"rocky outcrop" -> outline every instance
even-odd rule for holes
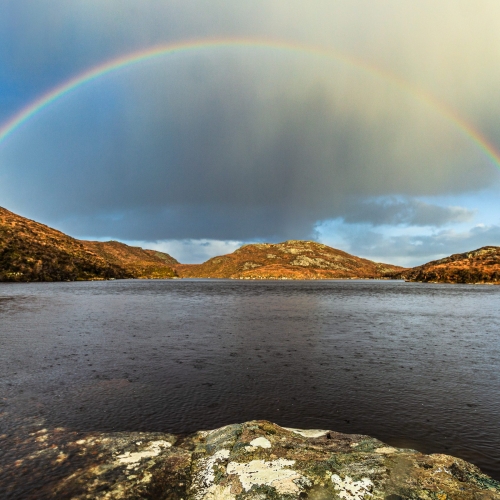
[[[202,264],[196,265],[180,265],[174,267],[181,277],[218,278],[247,279],[313,279],[382,278],[388,272],[402,271],[401,267],[378,263],[357,257],[325,245],[310,241],[290,240],[283,243],[273,244],[266,243],[245,245],[231,254],[213,258]]]
[[[42,430],[32,435],[36,447],[30,449],[30,454],[12,464],[9,486],[5,492],[16,499],[16,487],[24,486],[25,495],[18,498],[91,499],[239,500],[252,499],[300,499],[399,500],[404,499],[447,500],[500,499],[500,484],[484,474],[475,466],[460,459],[441,454],[427,455],[408,449],[393,448],[369,436],[343,434],[331,431],[287,429],[266,421],[252,421],[242,424],[230,425],[215,430],[198,432],[186,437],[155,433],[92,434],[65,442],[58,436],[61,431],[50,432]],[[34,490],[25,489],[26,482],[36,477],[46,483]]]
[[[62,281],[129,278],[167,278],[177,276],[171,265],[179,264],[167,254],[125,245],[117,242],[96,242],[80,241],[47,226],[20,216],[0,207],[0,281]]]
[[[390,276],[396,279],[404,279],[408,281],[450,283],[485,283],[500,284],[500,247],[494,246],[488,246],[472,251],[459,254],[454,254],[445,258],[427,263],[421,266],[390,273]]]

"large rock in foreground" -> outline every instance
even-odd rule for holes
[[[441,454],[427,455],[411,450],[393,448],[369,436],[343,434],[330,431],[311,431],[286,429],[265,421],[253,421],[179,438],[170,434],[145,433],[95,434],[69,442],[58,442],[57,432],[39,431],[33,438],[42,447],[14,465],[20,475],[24,466],[34,476],[33,462],[46,456],[42,477],[59,478],[46,489],[33,497],[28,495],[22,498],[92,499],[188,499],[205,500],[284,499],[384,499],[391,500],[406,499],[447,500],[500,499],[500,484],[482,473],[478,468],[460,459]]]

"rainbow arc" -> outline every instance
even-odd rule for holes
[[[500,153],[490,141],[452,108],[439,100],[430,93],[400,77],[386,70],[380,68],[364,60],[330,48],[269,39],[202,39],[185,41],[151,47],[141,51],[133,52],[98,65],[66,81],[43,95],[19,111],[0,127],[0,146],[14,132],[38,113],[65,95],[105,75],[139,62],[153,59],[176,53],[234,47],[259,48],[270,48],[276,50],[291,51],[319,56],[335,60],[360,69],[388,81],[404,90],[416,98],[425,102],[445,117],[466,136],[475,143],[492,162],[500,170]]]

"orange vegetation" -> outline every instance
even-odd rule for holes
[[[47,226],[19,216],[5,209],[0,207],[0,281],[56,281],[122,278],[141,278],[172,277],[176,275],[170,265],[178,263],[167,254],[129,246],[116,242],[88,242],[75,239]]]
[[[245,245],[231,254],[213,258],[202,264],[196,265],[178,265],[174,267],[181,277],[223,278],[246,279],[294,279],[379,278],[383,277],[385,273],[397,271],[403,268],[386,264],[382,264],[360,258],[322,244],[309,241],[292,240],[281,243],[275,244],[255,244]]]
[[[315,242],[292,240],[276,244],[255,244],[245,245],[231,254],[215,257],[202,264],[190,265],[180,264],[168,254],[126,245],[116,241],[101,242],[77,240],[45,225],[22,217],[0,207],[0,281],[57,281],[124,278],[168,278],[177,277],[252,279],[366,279],[381,278],[404,279],[408,281],[460,283],[491,283],[500,284],[500,247],[489,246],[470,252],[457,254],[410,269],[373,262]]]
[[[405,279],[409,281],[430,282],[459,283],[491,283],[500,284],[500,247],[492,246],[487,246],[476,250],[459,254],[454,254],[445,258],[427,263],[423,265],[391,274],[391,277],[396,278]]]

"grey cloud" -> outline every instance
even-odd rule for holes
[[[431,0],[389,0],[382,3],[369,0],[311,0],[306,3],[300,0],[255,0],[251,2],[235,2],[231,0],[213,0],[209,3],[201,0],[148,0],[144,2],[133,0],[53,0],[4,0],[0,6],[0,33],[10,37],[0,47],[2,59],[11,74],[28,72],[30,77],[39,78],[43,72],[54,70],[54,65],[67,67],[79,61],[89,64],[92,56],[96,62],[114,54],[174,39],[231,36],[286,38],[301,42],[337,48],[394,72],[437,93],[440,98],[473,112],[483,103],[481,112],[486,112],[497,88],[500,75],[498,64],[500,37],[497,27],[500,6],[496,0],[481,0],[481,7],[468,0],[446,0],[439,2]]]
[[[125,243],[135,246],[138,246],[168,253],[182,263],[202,263],[213,257],[231,253],[243,245],[243,242],[237,241],[203,240],[171,240],[154,242],[148,241],[126,240]]]
[[[496,174],[475,149],[452,130],[435,126],[432,113],[425,129],[406,118],[407,113],[424,119],[427,111],[419,109],[419,103],[401,94],[387,97],[384,83],[370,81],[351,89],[357,75],[340,73],[338,81],[331,69],[299,57],[283,63],[274,53],[259,53],[249,50],[234,49],[206,55],[199,54],[153,63],[106,78],[97,85],[85,87],[54,106],[10,140],[1,157],[7,187],[1,196],[13,210],[22,199],[22,210],[57,223],[71,218],[78,234],[106,234],[117,238],[140,239],[191,238],[240,239],[310,237],[316,221],[348,215],[354,199],[396,195],[419,196],[470,191],[490,184]],[[412,207],[414,218],[431,218],[430,207]],[[456,148],[450,155],[449,144]],[[112,219],[118,213],[122,221]],[[436,144],[436,135],[443,140]]]
[[[448,230],[443,230],[430,234],[389,236],[375,231],[358,230],[352,231],[345,231],[344,236],[348,247],[347,251],[376,260],[387,260],[391,263],[412,267],[456,253],[461,253],[490,245],[500,246],[500,225],[491,225],[489,226],[476,226],[466,231],[460,232]]]
[[[451,206],[442,206],[429,203],[416,199],[405,199],[390,198],[381,200],[369,200],[360,202],[349,207],[346,214],[343,218],[348,223],[368,223],[375,226],[380,225],[432,226],[437,227],[452,223],[458,223],[470,221],[476,212],[463,207]]]
[[[339,217],[376,224],[440,225],[468,219],[468,210],[410,201],[413,197],[472,192],[491,184],[498,176],[481,150],[426,100],[375,73],[319,57],[276,50],[237,48],[179,54],[143,63],[97,80],[50,106],[10,138],[0,151],[1,176],[0,199],[8,208],[55,225],[73,234],[149,240],[173,238],[264,239],[306,238],[313,236],[315,222]],[[498,30],[482,29],[500,13],[499,3],[487,2],[489,15],[472,14],[468,2],[390,1],[382,4],[364,0],[300,2],[293,0],[271,2],[197,1],[149,1],[140,4],[130,0],[89,0],[28,2],[7,0],[0,9],[0,56],[13,82],[29,80],[27,96],[109,57],[157,43],[179,39],[231,36],[266,36],[337,47],[404,76],[457,106],[480,125],[494,121],[500,75]],[[457,24],[463,18],[486,33],[484,39],[453,29],[450,19]],[[362,204],[363,199],[394,196],[408,200],[402,205]],[[467,42],[468,52],[456,50]]]

